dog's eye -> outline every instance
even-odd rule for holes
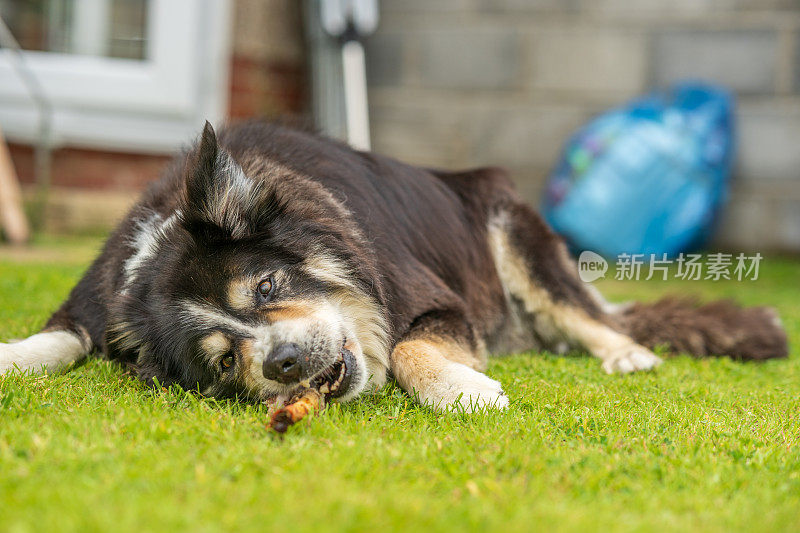
[[[233,354],[229,353],[225,355],[220,359],[220,365],[223,370],[227,370],[233,367],[234,362],[234,358]]]
[[[267,299],[272,293],[274,288],[274,284],[271,277],[263,280],[258,284],[257,289],[258,293],[262,298]]]

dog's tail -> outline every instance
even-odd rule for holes
[[[788,353],[787,337],[777,313],[774,309],[766,307],[743,308],[730,301],[719,301],[701,305],[689,299],[666,298],[651,304],[635,303],[620,310],[617,315],[624,330],[637,342],[652,349],[658,346],[665,346],[670,352],[691,354],[698,357],[717,355],[726,355],[739,360],[761,360],[786,357]]]

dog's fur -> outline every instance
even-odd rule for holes
[[[787,356],[787,339],[774,312],[766,308],[743,309],[722,302],[701,307],[677,300],[620,307],[607,304],[594,290],[582,283],[562,241],[518,195],[504,170],[491,168],[451,173],[416,168],[375,154],[357,152],[341,144],[316,135],[255,121],[222,130],[218,138],[208,124],[197,146],[177,157],[160,181],[153,184],[107,241],[101,254],[41,332],[17,344],[0,345],[0,373],[10,369],[53,370],[94,352],[131,365],[142,379],[164,385],[173,383],[214,396],[236,396],[259,400],[288,397],[302,384],[326,374],[345,354],[346,379],[337,397],[345,401],[391,377],[422,402],[440,409],[490,407],[503,408],[508,402],[499,383],[483,374],[488,354],[526,350],[584,350],[599,358],[606,372],[649,370],[661,362],[650,350],[657,345],[697,355],[728,355],[745,360]],[[265,370],[279,347],[291,345],[302,357],[302,373],[288,381],[275,381]]]

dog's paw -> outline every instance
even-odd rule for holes
[[[451,363],[446,366],[437,377],[435,384],[423,400],[425,404],[429,405],[440,411],[453,412],[474,412],[489,409],[504,410],[508,405],[509,401],[502,389],[502,385],[497,381],[464,365],[456,363]]]
[[[0,343],[0,375],[6,374],[17,368],[20,361],[19,356],[15,348],[13,343],[8,344],[4,343]]]
[[[56,371],[74,362],[87,353],[82,340],[78,335],[67,331],[49,331],[36,334],[20,341],[8,344],[0,343],[0,375],[13,371],[40,373],[47,371]]]
[[[629,373],[637,371],[644,371],[653,369],[662,363],[662,360],[651,351],[639,345],[627,346],[614,352],[611,356],[605,359],[602,365],[603,370],[607,373]]]

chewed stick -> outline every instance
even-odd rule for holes
[[[315,389],[310,388],[303,391],[297,399],[274,412],[271,417],[269,427],[279,433],[285,433],[289,427],[312,413],[321,410],[324,404],[324,400],[322,394]]]

